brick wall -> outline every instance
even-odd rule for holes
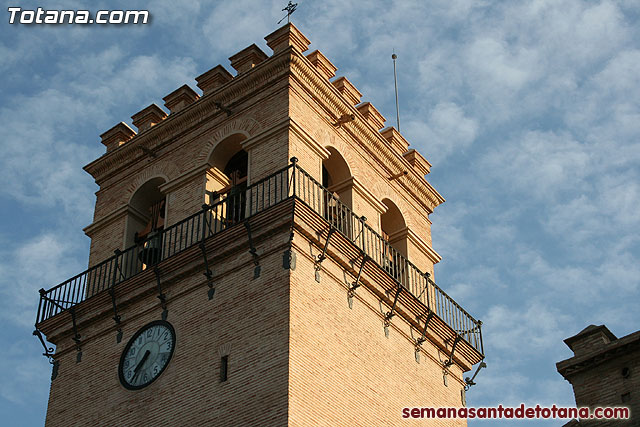
[[[149,322],[160,319],[161,311],[152,280],[144,284],[150,293],[132,304],[120,306],[124,338],[121,343],[116,343],[115,323],[108,317],[91,322],[92,313],[83,313],[87,323],[81,323],[79,331],[82,336],[82,361],[76,364],[76,354],[69,332],[70,321],[65,322],[67,331],[58,342],[56,358],[60,363],[58,376],[52,383],[46,422],[49,426],[94,425],[130,426],[221,425],[286,425],[288,414],[288,327],[289,309],[288,271],[282,268],[282,242],[286,242],[288,230],[257,241],[262,266],[260,278],[253,279],[253,262],[247,251],[246,233],[243,226],[241,235],[236,236],[236,249],[222,258],[216,258],[211,252],[216,290],[213,301],[207,299],[207,287],[203,280],[201,262],[193,262],[187,270],[196,268],[186,276],[167,280],[164,286],[168,299],[169,321],[175,328],[177,337],[174,355],[167,368],[156,381],[144,389],[133,391],[125,389],[119,382],[117,369],[120,357],[128,341],[136,331]],[[228,381],[221,383],[219,370],[221,354],[229,355]],[[97,315],[110,307],[105,300],[105,304],[94,307]]]
[[[343,269],[328,259],[323,262],[320,283],[314,281],[314,265],[309,256],[308,246],[297,240],[297,266],[291,277],[290,358],[290,425],[301,426],[390,426],[413,422],[402,419],[402,407],[461,406],[462,373],[457,366],[452,367],[448,380],[448,386],[444,385],[442,363],[448,357],[427,342],[424,346],[426,353],[421,354],[420,363],[416,362],[410,328],[400,317],[394,318],[387,339],[385,335],[380,303],[378,299],[364,289],[360,289],[350,310],[347,299],[347,284],[354,279],[350,276],[345,277]],[[413,424],[441,426],[465,426],[467,420],[414,420]],[[383,311],[390,309],[384,305]]]

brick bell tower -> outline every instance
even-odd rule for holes
[[[432,166],[392,127],[383,128],[385,119],[345,77],[334,78],[337,68],[318,50],[305,54],[310,42],[293,24],[287,24],[265,38],[273,53],[269,56],[254,44],[229,57],[235,76],[220,65],[195,78],[202,96],[186,84],[164,97],[166,110],[152,104],[131,117],[137,132],[121,122],[100,136],[107,152],[84,168],[99,184],[93,223],[83,230],[92,239],[88,270],[49,290],[42,289],[34,334],[41,339],[53,367],[47,425],[83,425],[138,426],[158,425],[281,426],[395,425],[402,422],[402,407],[465,405],[463,373],[483,359],[481,325],[433,282],[433,267],[441,258],[432,248],[429,215],[444,200],[424,178]],[[466,420],[441,420],[440,425],[466,425]],[[47,348],[45,337],[56,349]]]

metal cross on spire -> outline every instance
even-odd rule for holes
[[[280,20],[277,24],[280,24],[286,17],[288,24],[290,21],[290,17],[292,13],[296,10],[298,3],[293,3],[289,1],[286,7],[282,9],[282,11],[286,11],[287,15]]]

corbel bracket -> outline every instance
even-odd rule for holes
[[[284,251],[283,256],[283,269],[295,270],[296,266],[296,255],[292,248],[293,244],[294,237],[295,211],[296,204],[292,202],[291,207],[291,214],[290,233],[288,241],[288,248]],[[293,169],[289,184],[289,188],[291,188],[293,181],[295,177],[295,163],[297,162],[297,158],[293,157],[291,161],[293,165]]]
[[[125,278],[124,272],[123,272],[121,267],[118,262],[119,257],[122,255],[122,251],[120,249],[116,249],[115,248],[114,253],[116,255],[115,262],[114,274],[112,282],[112,286],[116,285],[117,277],[116,278],[118,270],[119,271],[121,280],[124,280]],[[136,240],[137,238],[137,232],[136,234]]]
[[[350,298],[354,296],[356,291],[361,285],[360,281],[363,270],[366,263],[366,262],[370,260],[370,257],[365,253],[363,253],[363,258],[361,264],[359,268],[358,274],[355,281],[353,282],[349,288],[349,296]]]
[[[82,358],[81,336],[78,332],[77,324],[76,319],[75,307],[71,307],[69,310],[72,320],[72,324],[74,336],[72,338],[75,343],[77,351],[76,363],[80,362]]]
[[[347,295],[348,297],[348,303],[350,309],[353,305],[353,297],[355,296],[355,292],[361,285],[360,281],[363,270],[366,263],[370,258],[367,254],[363,252],[363,258],[355,281],[349,286]]]
[[[54,351],[53,347],[48,347],[45,342],[43,337],[41,331],[36,327],[32,334],[37,337],[38,337],[45,351],[42,355],[48,358],[49,362],[52,366],[52,371],[51,378],[52,382],[57,377],[59,368],[59,361],[54,358]]]
[[[416,298],[420,299],[424,293],[425,296],[425,300],[427,303],[428,308],[429,306],[429,293],[428,291],[430,279],[430,274],[431,273],[427,272],[422,276],[425,278],[425,285],[420,293]]]
[[[205,270],[204,275],[207,279],[207,284],[209,288],[208,293],[208,300],[212,300],[215,292],[215,288],[213,286],[213,273],[209,266],[208,261],[205,244],[204,242],[200,242],[199,246],[202,252],[205,265]]]
[[[471,378],[467,377],[465,379],[465,384],[464,388],[467,392],[471,386],[475,385],[477,384],[473,381],[481,369],[487,367],[486,363],[483,360],[478,366],[474,374]]]
[[[431,320],[434,316],[436,314],[432,311],[430,311],[427,316],[425,321],[425,325],[422,332],[420,337],[416,340],[416,347],[420,347],[427,339],[426,338],[426,332],[428,328],[429,324]]]
[[[362,216],[359,218],[360,224],[361,222],[361,227],[359,232],[352,240],[353,243],[357,244],[357,240],[362,236],[363,239],[364,237],[364,235],[363,235],[365,227],[365,224],[367,220],[367,218],[366,216]],[[362,247],[364,247],[364,242],[363,245]]]
[[[42,344],[45,349],[45,353],[42,354],[46,356],[50,359],[50,363],[54,364],[54,375],[51,376],[53,380],[57,374],[58,362],[53,359],[53,348],[48,348],[45,343],[37,326],[35,330],[32,335],[38,336]],[[76,345],[78,352],[77,358],[77,362],[81,361],[82,354],[80,344],[80,336],[77,331],[77,328],[75,315],[75,311],[74,307],[70,307],[69,311],[72,317],[74,335],[73,339],[76,343]],[[46,296],[46,292],[42,287],[39,292],[42,298],[64,311],[66,308],[57,302],[51,299]]]
[[[254,279],[260,277],[261,267],[259,261],[259,256],[256,249],[253,244],[252,237],[251,227],[249,222],[247,219],[244,223],[248,234],[249,252],[252,256],[255,267],[254,270]]]
[[[41,332],[37,327],[33,332],[33,335],[37,337],[40,341],[43,347],[45,352],[44,351],[43,356],[47,357],[49,359],[50,363],[53,363],[54,359],[54,351],[53,347],[48,347],[45,342]]]
[[[456,335],[449,358],[444,364],[444,368],[446,369],[453,365],[453,357],[456,347],[458,343],[461,339],[461,335]]]
[[[336,230],[333,226],[330,226],[327,237],[327,239],[324,245],[322,253],[316,257],[314,264],[315,270],[315,280],[320,283],[320,274],[319,272],[321,267],[321,263],[327,258],[327,250],[332,236]]]
[[[389,327],[391,319],[396,315],[395,310],[397,303],[398,298],[403,288],[401,284],[398,284],[392,306],[390,311],[385,314],[384,323],[385,327]]]
[[[121,317],[118,313],[117,308],[115,293],[115,286],[117,279],[117,272],[120,271],[120,276],[123,277],[124,276],[121,268],[118,262],[120,256],[122,252],[117,248],[114,252],[116,256],[114,260],[115,263],[113,275],[112,284],[108,291],[111,298],[112,304],[112,308],[114,313],[113,320],[115,321],[117,328],[117,334],[116,339],[117,343],[121,342],[123,334],[122,330],[120,326],[121,321]]]
[[[162,316],[162,320],[166,320],[168,316],[168,312],[166,304],[166,294],[163,293],[161,284],[160,275],[161,274],[160,269],[156,266],[154,269],[154,271],[156,278],[158,293],[158,299],[160,300],[162,309],[163,309]]]

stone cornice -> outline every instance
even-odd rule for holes
[[[434,250],[419,236],[411,229],[406,227],[389,234],[389,242],[394,242],[399,239],[406,239],[415,246],[422,252],[427,255],[431,262],[435,264],[441,261],[442,257]]]
[[[142,221],[146,221],[147,217],[141,212],[137,209],[132,206],[128,205],[123,205],[102,218],[98,219],[83,229],[84,233],[89,237],[92,237],[94,233],[105,227],[109,225],[113,222],[120,219],[124,216],[131,214],[137,217]]]
[[[424,204],[430,212],[445,200],[423,177],[418,175],[408,161],[390,149],[386,140],[378,131],[371,126],[358,110],[347,101],[332,84],[324,79],[306,57],[294,51],[291,60],[291,67],[292,75],[298,79],[302,84],[307,86],[313,94],[314,98],[327,104],[330,110],[334,111],[335,116],[339,117],[345,114],[355,114],[357,119],[343,125],[342,129],[350,133],[360,144],[364,148],[391,166],[390,175],[408,169],[409,173],[405,178],[409,183],[401,184],[406,191],[413,194],[418,201]]]
[[[350,188],[355,193],[369,203],[379,214],[383,214],[388,208],[372,194],[356,177],[351,177],[339,183],[333,185],[330,190],[333,191],[339,192],[345,189]]]
[[[600,348],[580,356],[575,356],[569,359],[556,363],[557,370],[567,381],[571,375],[583,371],[610,359],[635,352],[640,353],[640,330],[624,337],[619,338]]]
[[[294,134],[303,142],[314,152],[319,155],[321,159],[325,160],[329,158],[330,154],[328,150],[320,145],[317,141],[306,132],[296,121],[289,117],[288,122],[290,125],[290,131]]]
[[[233,103],[266,85],[270,81],[286,72],[290,61],[292,48],[289,48],[261,63],[252,69],[228,82],[177,113],[168,117],[164,120],[141,134],[134,137],[126,143],[85,166],[84,170],[93,176],[98,183],[117,171],[127,167],[133,162],[139,161],[147,155],[138,147],[143,147],[154,150],[180,136],[188,130],[215,115],[223,114],[216,104],[220,103],[226,107],[233,108]]]
[[[412,243],[428,256],[429,259],[435,264],[441,261],[442,257],[418,235],[411,229],[408,229],[407,238]]]

